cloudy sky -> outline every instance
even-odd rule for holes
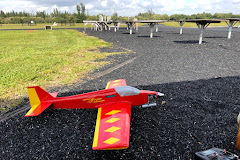
[[[36,11],[42,11],[44,10],[49,13],[53,11],[53,8],[56,8],[61,11],[67,11],[71,13],[76,12],[76,5],[81,3],[85,4],[87,10],[90,15],[95,15],[100,14],[111,15],[115,10],[119,16],[134,16],[140,13],[145,13],[148,9],[152,9],[155,13],[160,14],[166,14],[170,15],[175,14],[185,14],[190,15],[192,14],[205,12],[214,14],[215,13],[227,13],[240,14],[240,0],[79,0],[18,0],[0,0],[0,10],[7,12],[14,10],[15,11],[25,11],[31,13],[36,13]]]

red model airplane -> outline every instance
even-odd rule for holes
[[[100,150],[123,149],[128,148],[129,144],[130,126],[131,106],[140,106],[145,107],[156,106],[155,100],[159,97],[164,96],[164,94],[157,92],[142,90],[132,87],[126,85],[126,81],[123,79],[108,82],[105,90],[103,90],[66,97],[57,97],[57,93],[48,93],[42,89],[38,86],[28,87],[28,91],[30,102],[32,108],[26,113],[25,117],[33,116],[37,116],[43,112],[47,108],[51,106],[51,108],[64,109],[89,108],[98,108],[98,112],[97,117],[93,145],[93,150]]]

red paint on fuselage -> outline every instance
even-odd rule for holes
[[[110,88],[112,89],[108,89],[97,91],[91,92],[77,95],[65,97],[57,97],[53,99],[49,100],[45,100],[49,102],[53,102],[53,104],[50,108],[63,109],[87,109],[103,107],[106,105],[109,105],[121,102],[125,102],[129,103],[133,106],[136,106],[146,104],[148,101],[148,94],[153,94],[157,95],[157,92],[142,90],[141,90],[139,95],[127,96],[122,97],[118,94],[114,88]]]

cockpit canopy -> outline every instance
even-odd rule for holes
[[[128,86],[119,86],[121,87],[116,87],[114,88],[118,94],[122,97],[127,96],[139,95],[140,94],[140,90],[136,88]]]

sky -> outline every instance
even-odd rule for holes
[[[108,15],[112,15],[114,11],[118,13],[119,16],[135,16],[139,13],[143,13],[148,11],[148,9],[152,9],[154,13],[159,14],[166,14],[170,15],[175,14],[184,14],[188,15],[205,12],[214,14],[215,13],[227,13],[240,14],[240,0],[80,0],[82,1],[76,0],[0,0],[0,10],[3,10],[5,12],[9,12],[13,10],[18,12],[20,11],[24,11],[35,14],[37,10],[38,11],[45,11],[49,13],[53,12],[53,8],[57,8],[59,11],[72,13],[76,12],[76,5],[82,3],[84,4],[86,8],[89,15],[96,15],[101,14]]]

